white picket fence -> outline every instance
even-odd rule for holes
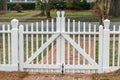
[[[76,22],[75,20],[72,21],[69,19],[65,22],[64,12],[59,12],[58,10],[57,14],[56,21],[53,19],[50,21],[46,20],[46,21],[37,22],[28,24],[23,25],[18,23],[20,22],[16,19],[13,19],[9,25],[4,25],[4,24],[0,26],[1,30],[0,31],[0,70],[9,71],[19,71],[17,70],[24,71],[47,72],[60,72],[62,71],[67,72],[90,73],[94,73],[98,72],[98,73],[114,71],[120,67],[120,26],[117,28],[115,28],[119,26],[113,26],[113,30],[110,31],[109,26],[110,28],[110,21],[108,20],[104,20],[104,29],[102,25],[98,26],[89,24],[88,27],[85,22],[79,22],[81,21]],[[99,30],[97,30],[97,27],[99,27]]]

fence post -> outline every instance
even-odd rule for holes
[[[110,53],[109,55],[110,42],[110,28],[109,30],[110,24],[110,20],[106,19],[105,21],[104,19],[104,24],[103,37],[103,72],[109,72],[109,57]]]
[[[59,38],[58,36],[57,41],[56,47],[57,45],[56,49],[57,47],[57,53],[56,51],[57,55],[56,56],[57,60],[57,64],[60,65],[60,43],[61,45],[60,40],[60,36]],[[60,31],[60,11],[57,11],[56,26],[58,34]]]
[[[64,67],[65,61],[65,40],[62,36],[61,39],[61,65],[63,65]],[[61,29],[61,33],[64,33],[65,31],[65,16],[64,18],[65,12],[63,10],[61,13],[62,17],[61,15],[61,27],[60,25]]]
[[[103,72],[102,68],[103,58],[102,60],[103,54],[103,26],[101,24],[99,27],[99,51],[98,55],[99,53],[98,63],[100,67],[99,66],[99,71],[97,72],[102,73]]]
[[[14,67],[14,68],[17,72],[18,68],[18,27],[19,21],[16,19],[14,19],[12,20],[11,21],[12,28],[11,33],[11,43],[12,57],[12,62],[11,62]]]

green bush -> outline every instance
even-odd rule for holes
[[[15,6],[16,11],[18,12],[22,12],[23,8],[22,7],[18,2]]]
[[[40,0],[36,0],[35,6],[36,10],[40,10],[41,8]]]
[[[22,6],[23,10],[31,10],[35,9],[35,3],[18,3]],[[7,6],[7,8],[11,10],[15,10],[16,3],[8,3]]]
[[[66,7],[66,3],[63,1],[55,0],[51,0],[50,3],[51,10],[52,9],[65,9]]]

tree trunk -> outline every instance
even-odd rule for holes
[[[51,17],[50,12],[50,0],[48,0],[48,2],[46,4],[46,14],[47,18],[50,18]]]
[[[99,16],[99,21],[100,25],[103,25],[103,20],[108,18],[110,7],[111,0],[96,0],[96,8],[98,9],[96,9]]]

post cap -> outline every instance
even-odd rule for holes
[[[15,19],[12,19],[11,22],[12,28],[18,28],[19,20]]]
[[[108,19],[106,19],[103,21],[105,29],[109,29],[110,25],[110,20]]]

